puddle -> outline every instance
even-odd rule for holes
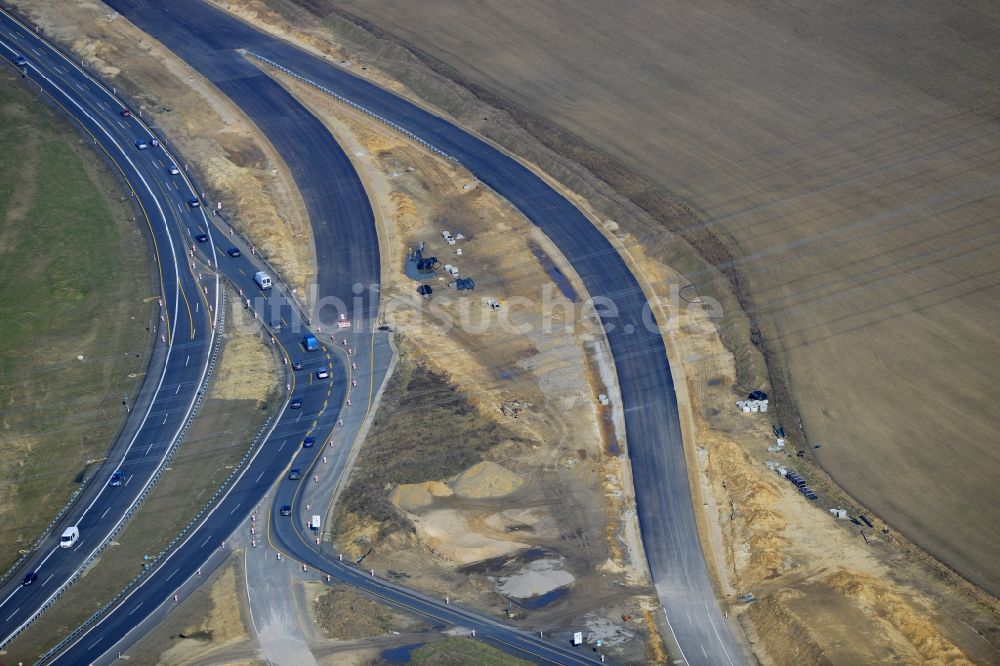
[[[546,272],[553,280],[566,298],[573,302],[578,302],[578,297],[568,278],[562,273],[548,257],[540,247],[533,243],[530,243],[530,248],[533,254],[540,263]]]
[[[529,562],[515,574],[497,578],[496,587],[498,592],[511,598],[516,603],[529,607],[527,604],[547,604],[565,594],[565,590],[576,579],[571,573],[560,568],[562,564],[562,559],[542,558]],[[564,591],[553,597],[549,596],[561,589]]]
[[[387,649],[382,652],[380,656],[381,660],[391,663],[409,663],[411,660],[412,652],[417,649],[425,645],[425,643],[416,643]]]
[[[561,587],[538,596],[521,599],[522,598],[511,597],[511,601],[524,609],[531,610],[542,608],[559,600],[565,597],[569,591],[569,587]]]

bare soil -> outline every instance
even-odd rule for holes
[[[242,559],[237,551],[196,590],[190,595],[162,622],[127,652],[129,662],[147,665],[174,666],[193,664],[216,664],[230,666],[255,665],[265,663],[255,658],[256,648],[248,635],[249,617],[245,594],[240,593],[243,578]]]
[[[656,8],[602,21],[605,5],[498,5],[477,13],[448,1],[414,6],[274,0],[244,0],[235,10],[263,12],[268,23],[341,57],[361,76],[395,78],[393,88],[436,107],[538,165],[569,188],[574,199],[603,223],[645,285],[676,319],[667,337],[685,420],[705,542],[713,545],[719,589],[730,598],[752,589],[762,602],[733,608],[762,661],[880,659],[997,661],[997,601],[935,562],[839,490],[841,485],[963,573],[987,587],[998,533],[988,522],[996,460],[988,450],[995,412],[985,403],[996,367],[989,363],[994,312],[965,302],[996,297],[989,266],[995,263],[988,180],[996,171],[995,88],[982,65],[996,60],[994,31],[970,27],[994,21],[950,6],[920,13],[896,4],[857,21],[850,10],[789,7],[767,14],[743,5]],[[790,462],[822,495],[816,508],[765,468],[772,421],[785,424],[791,447],[807,450],[805,460]],[[772,413],[755,417],[733,414],[733,402],[759,386],[772,392]],[[683,318],[688,302],[708,297],[719,300],[724,315],[708,324]],[[835,521],[824,509],[840,507],[876,520],[867,545],[854,524]],[[395,497],[400,504],[423,510],[444,500],[413,487]],[[420,223],[406,197],[391,197],[403,225]],[[372,21],[347,21],[340,5]],[[932,56],[954,46],[955,59]],[[852,636],[853,646],[838,644],[835,636]]]
[[[505,617],[506,602],[496,591],[496,578],[515,574],[530,563],[518,554],[539,548],[574,580],[548,608],[513,608],[515,618],[561,626],[621,623],[622,613],[638,617],[649,599],[625,463],[620,455],[620,416],[596,402],[598,392],[616,396],[602,336],[581,313],[582,285],[552,245],[514,209],[453,164],[444,162],[317,92],[282,78],[282,82],[329,126],[355,162],[374,201],[382,233],[384,318],[400,337],[404,360],[384,397],[372,439],[359,454],[354,499],[345,491],[337,521],[337,544],[356,557],[374,548],[365,563],[435,594],[450,588],[454,596]],[[415,292],[420,283],[404,272],[408,251],[425,241],[425,253],[477,280],[474,293],[456,292],[441,269],[424,282],[435,289],[429,302]],[[633,633],[617,648],[620,654],[643,660],[657,639],[655,624],[651,632]],[[433,496],[432,502],[409,512],[391,501],[421,490]],[[441,231],[463,235],[454,246],[444,242]],[[497,311],[486,305],[489,298],[500,303]],[[379,506],[378,518],[367,513]]]
[[[821,443],[815,459],[857,499],[965,577],[995,594],[1000,580],[992,562],[1000,537],[989,517],[1000,493],[991,482],[1000,461],[991,443],[1000,423],[990,390],[1000,377],[992,332],[998,327],[997,302],[994,181],[998,171],[996,110],[1000,95],[991,66],[1000,56],[996,15],[970,5],[916,6],[898,1],[876,9],[794,3],[776,10],[723,1],[688,7],[664,5],[608,15],[606,3],[497,3],[474,10],[447,0],[414,4],[316,0],[270,4],[311,31],[325,28],[415,92],[544,167],[605,212],[612,209],[583,191],[584,174],[562,179],[564,164],[513,136],[505,121],[511,117],[545,146],[582,165],[647,214],[611,217],[708,294],[735,294],[749,320],[727,322],[727,342],[740,362],[741,389],[769,382],[781,417],[798,443]],[[656,239],[656,227],[676,232],[716,269],[698,268]],[[412,54],[500,111],[491,113],[419,68]],[[346,10],[382,40],[343,24]],[[751,340],[768,359],[766,372],[746,349]]]
[[[143,117],[190,162],[181,166],[196,176],[213,204],[220,201],[238,228],[248,234],[256,246],[300,295],[315,281],[316,269],[312,232],[304,206],[284,163],[252,122],[226,97],[168,50],[99,2],[66,3],[47,0],[26,0],[17,4],[18,10],[45,29],[47,36],[61,43],[128,100],[133,109],[143,109]]]

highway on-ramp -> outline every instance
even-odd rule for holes
[[[659,326],[635,277],[610,243],[571,202],[519,162],[470,133],[404,99],[314,55],[309,54],[199,0],[175,0],[169,3],[149,3],[138,0],[108,0],[108,4],[177,54],[229,95],[265,78],[240,57],[239,48],[264,57],[390,121],[457,160],[534,222],[557,246],[574,267],[592,297],[614,304],[600,314],[615,363],[622,400],[640,524],[649,567],[668,621],[686,661],[693,664],[736,664],[744,659],[716,601],[696,525],[672,376]]]
[[[405,100],[260,32],[226,14],[195,0],[155,3],[113,0],[109,4],[177,53],[243,107],[287,160],[312,216],[321,268],[338,272],[326,292],[347,303],[354,300],[354,284],[361,285],[356,326],[374,314],[378,296],[367,288],[377,283],[377,247],[364,192],[353,185],[357,178],[341,150],[314,143],[317,136],[329,136],[316,119],[235,50],[243,47],[283,65],[394,122],[465,164],[478,178],[515,204],[552,239],[579,272],[591,296],[609,298],[617,312],[603,311],[602,318],[616,365],[622,395],[640,519],[651,573],[684,656],[691,663],[734,663],[743,660],[716,604],[696,531],[672,382],[662,340],[638,283],[609,243],[576,208],[529,170],[488,144]],[[198,534],[224,534],[226,509],[233,515],[261,493],[248,479],[279,476],[288,461],[265,446]],[[188,540],[142,588],[139,598],[157,603],[170,595],[169,566],[177,565],[174,574],[189,572],[211,543]],[[104,623],[88,636],[92,648],[79,641],[64,659],[68,663],[87,661],[127,626]],[[322,388],[304,398],[318,425],[320,416],[332,414],[327,405],[338,405],[337,395],[320,395]],[[288,424],[286,411],[275,434],[288,440],[302,434],[302,424]],[[295,339],[283,331],[280,343],[293,347]],[[315,171],[313,156],[328,170]],[[314,557],[296,547],[296,557]]]

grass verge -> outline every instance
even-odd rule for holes
[[[430,643],[413,651],[410,663],[420,666],[495,666],[527,665],[531,662],[515,658],[482,642],[468,638],[454,637]]]
[[[212,385],[199,415],[164,476],[123,533],[81,580],[29,629],[8,647],[8,654],[25,661],[36,658],[102,606],[142,569],[145,555],[156,555],[206,503],[243,455],[249,443],[279,399],[276,381],[276,359],[255,330],[234,320],[245,314],[238,308],[227,320],[228,333],[217,368],[218,375],[225,375],[234,364],[241,366],[253,362],[270,373],[271,382],[258,382],[259,398],[225,399],[225,382],[217,382]]]
[[[0,289],[0,554],[0,570],[5,570],[18,558],[18,550],[29,546],[82,481],[89,466],[101,458],[124,419],[123,398],[139,389],[151,340],[148,328],[153,306],[143,299],[153,294],[151,253],[141,225],[134,221],[135,213],[109,168],[65,121],[16,80],[3,72],[0,76],[0,266],[4,267],[5,288]]]

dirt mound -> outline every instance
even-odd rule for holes
[[[761,642],[766,646],[767,653],[773,657],[777,663],[805,663],[823,665],[832,663],[825,653],[819,641],[810,628],[796,615],[790,612],[784,602],[804,595],[797,591],[784,591],[758,601],[751,606],[749,614],[754,624]]]
[[[877,618],[899,633],[916,651],[925,663],[950,664],[967,664],[971,663],[957,647],[944,638],[938,629],[912,604],[890,590],[886,584],[871,576],[852,571],[842,570],[824,578],[823,583],[843,594],[851,600],[867,614]]]
[[[410,513],[417,512],[428,507],[433,501],[433,496],[420,484],[402,484],[393,491],[390,496],[390,501],[396,506],[402,510]]]
[[[491,461],[482,461],[450,480],[449,485],[457,495],[469,498],[492,498],[501,497],[511,494],[523,485],[524,481],[520,476]]]
[[[429,548],[440,556],[452,561],[464,564],[503,556],[528,547],[528,544],[498,539],[485,535],[482,527],[472,524],[474,522],[458,511],[448,509],[431,511],[421,516],[410,515],[419,539]]]

